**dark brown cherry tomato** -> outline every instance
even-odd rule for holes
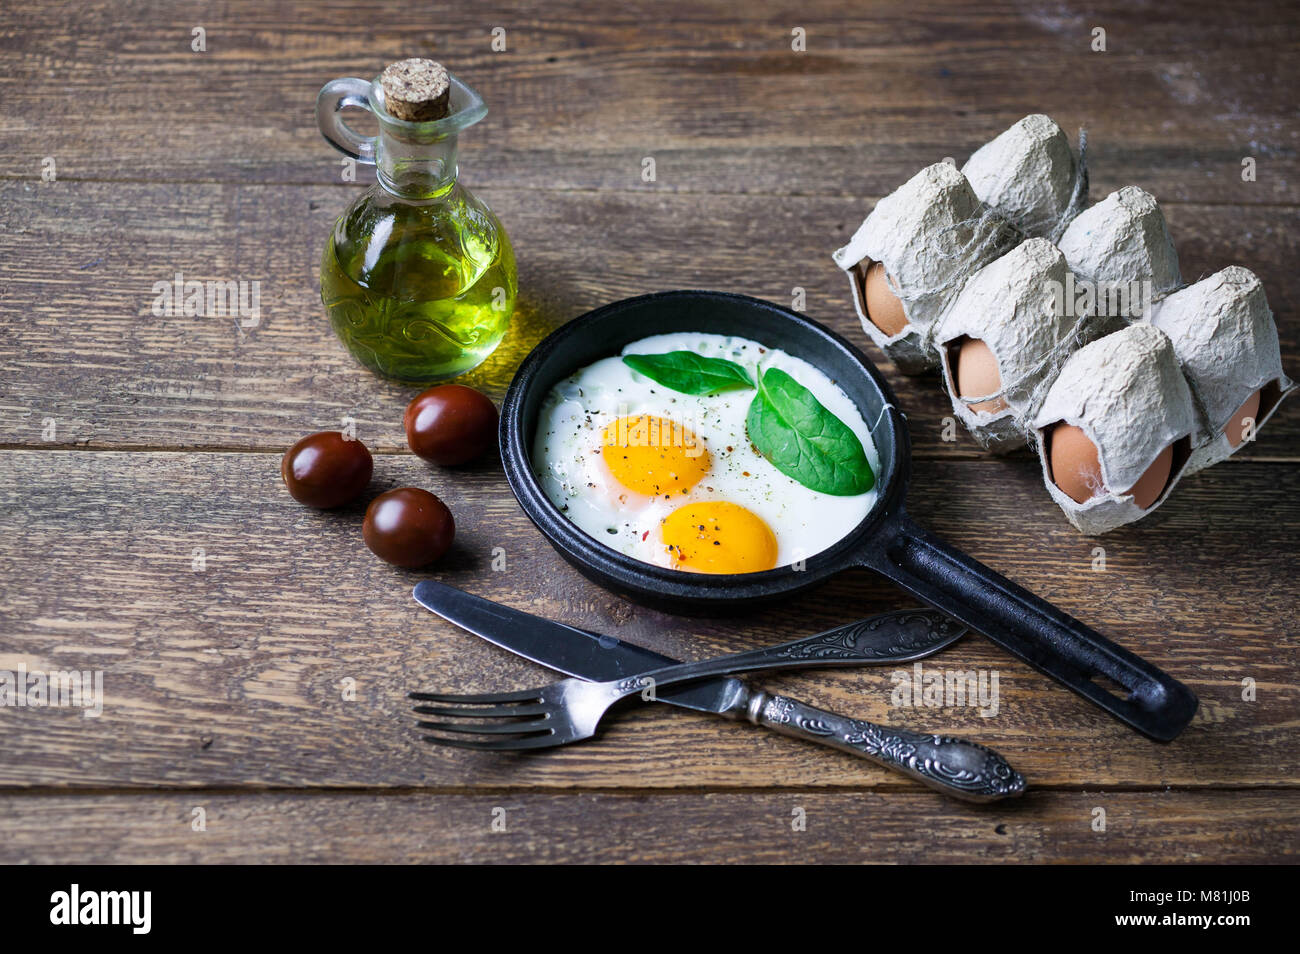
[[[436,496],[422,489],[407,487],[388,491],[375,498],[368,507],[363,524],[363,537],[370,550],[383,560],[401,567],[419,568],[441,557],[451,547],[455,531],[454,520],[446,505]]]
[[[403,421],[408,443],[412,451],[419,456],[441,466],[453,466],[465,463],[480,456],[494,444],[497,436],[498,412],[491,400],[479,391],[465,385],[445,384],[432,387],[418,395],[407,407]]]
[[[282,478],[294,499],[307,505],[323,509],[338,507],[357,498],[369,483],[373,469],[373,458],[361,440],[345,438],[340,432],[328,431],[309,435],[293,445],[283,458],[281,469]]]

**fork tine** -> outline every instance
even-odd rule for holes
[[[435,736],[423,736],[424,741],[433,744],[472,749],[497,751],[535,749],[560,746],[570,741],[553,734],[543,734],[520,739],[503,739],[487,741],[474,741],[467,738],[446,738]]]
[[[418,714],[462,718],[486,718],[542,715],[550,711],[546,705],[525,705],[514,704],[499,706],[477,706],[460,708],[447,706],[418,705],[413,707],[413,711]]]
[[[461,695],[421,692],[408,692],[408,698],[416,701],[448,704],[483,705],[530,702],[541,702],[540,689],[531,689],[513,693],[493,693],[470,695]]]
[[[421,720],[416,726],[422,729],[468,735],[483,734],[512,734],[519,735],[545,731],[550,734],[553,725],[547,718],[528,722],[514,722],[500,721],[488,723],[427,722]]]

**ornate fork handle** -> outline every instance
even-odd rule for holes
[[[755,691],[751,695],[744,716],[754,724],[767,727],[783,734],[843,750],[907,775],[936,790],[967,801],[986,802],[1018,796],[1025,790],[1025,780],[999,753],[982,745],[955,737],[917,733],[844,717],[784,696]]]

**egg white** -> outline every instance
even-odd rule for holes
[[[876,489],[849,498],[819,493],[786,476],[753,449],[746,435],[746,415],[756,392],[744,389],[699,397],[676,392],[632,370],[616,356],[583,368],[553,388],[542,403],[533,450],[533,465],[546,494],[577,526],[598,541],[641,561],[668,567],[672,562],[660,535],[660,522],[672,511],[692,501],[720,500],[739,504],[762,518],[775,534],[778,549],[777,566],[785,566],[819,553],[843,538],[869,513],[878,498]],[[712,457],[711,471],[686,494],[652,498],[630,493],[611,476],[600,452],[605,427],[620,418],[640,413],[667,418],[694,431]],[[626,345],[622,354],[658,354],[682,350],[735,361],[754,375],[756,367],[781,369],[809,390],[859,437],[875,475],[880,474],[879,457],[865,420],[850,398],[822,372],[802,359],[743,338],[710,334],[676,333],[648,337]]]

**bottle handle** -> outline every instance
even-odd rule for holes
[[[321,90],[316,101],[316,116],[319,129],[327,141],[342,153],[364,164],[375,165],[377,138],[361,136],[347,125],[340,112],[345,108],[356,107],[371,110],[370,96],[371,82],[358,78],[347,77],[330,81]]]

